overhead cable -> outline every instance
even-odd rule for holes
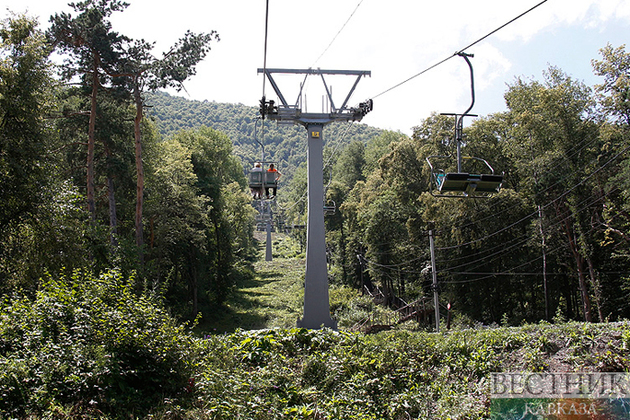
[[[267,56],[267,51],[268,29],[269,6],[269,0],[266,0],[265,26],[264,39],[264,46],[263,69],[263,98],[265,98],[265,85],[266,78]]]
[[[261,102],[264,107],[266,95],[265,94],[266,81],[267,75],[266,76],[267,58],[267,51],[268,29],[269,5],[269,0],[266,0],[265,26],[264,37],[264,46],[263,69],[263,77],[262,96],[262,100]],[[261,139],[261,143],[263,146],[263,161],[264,159],[264,146],[265,124],[265,116],[263,112],[262,116]]]
[[[630,149],[630,145],[615,155],[587,176],[565,191],[557,197],[546,204],[542,208],[546,208],[550,206],[554,203],[565,197],[579,186],[583,184],[621,156],[625,154]],[[537,214],[539,210],[529,215],[510,225],[484,237],[476,240],[470,241],[467,243],[449,247],[437,248],[440,250],[454,249],[463,246],[468,245],[482,241],[498,234],[530,218],[534,213]]]
[[[354,15],[357,10],[360,6],[362,4],[363,0],[361,0],[357,5],[354,10],[346,21],[337,33],[333,38],[329,44],[311,66],[311,68],[315,66],[315,65],[324,55],[332,45],[343,30]]]
[[[543,4],[549,0],[544,0],[539,3],[501,26],[463,48],[457,51],[452,55],[427,68],[403,81],[384,91],[372,97],[371,99],[374,99],[383,95],[393,90],[423,74],[442,64],[446,62],[452,58],[462,53],[471,47],[481,42],[487,38],[520,18],[524,16]]]

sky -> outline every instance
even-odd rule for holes
[[[211,51],[197,69],[197,74],[185,83],[185,91],[172,93],[191,99],[257,106],[264,92],[268,99],[277,99],[273,89],[257,70],[265,65],[265,32],[267,41],[266,67],[288,69],[358,70],[371,72],[371,76],[362,78],[349,102],[352,107],[367,99],[374,99],[374,110],[362,119],[364,124],[408,134],[432,113],[462,113],[471,105],[470,74],[466,61],[454,54],[539,4],[543,0],[461,0],[439,1],[413,0],[268,0],[268,25],[264,25],[267,0],[127,0],[129,7],[111,17],[114,30],[133,38],[143,38],[156,43],[154,53],[159,57],[188,30],[195,32],[218,31],[221,40],[211,44]],[[599,50],[609,43],[616,48],[630,40],[630,0],[548,0],[527,14],[467,49],[474,69],[475,103],[470,113],[485,116],[505,110],[504,93],[517,78],[542,81],[544,71],[553,66],[591,87],[603,81],[593,74],[591,60],[601,58]],[[9,11],[38,17],[42,28],[46,30],[51,14],[73,11],[65,0],[1,0],[0,17],[9,17]],[[323,83],[319,77],[309,76],[303,88],[302,109],[307,112],[323,112]],[[337,107],[344,101],[356,76],[332,75],[325,78]],[[275,79],[288,102],[296,103],[304,76],[276,75]]]

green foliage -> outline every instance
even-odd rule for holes
[[[153,169],[147,176],[147,189],[146,212],[150,228],[150,247],[147,258],[150,279],[166,279],[165,283],[158,282],[158,287],[166,289],[169,300],[176,308],[178,315],[195,317],[198,311],[208,313],[215,307],[224,303],[239,277],[247,277],[254,251],[253,234],[253,210],[250,204],[251,200],[245,192],[245,178],[231,151],[230,140],[223,134],[208,127],[179,133],[174,138],[157,145],[160,150],[155,157]]]
[[[627,335],[628,325],[589,326],[585,324],[566,324],[559,326],[541,324],[515,328],[502,328],[454,331],[446,334],[391,332],[367,335],[298,329],[245,332],[207,338],[201,370],[196,379],[198,398],[195,407],[188,410],[185,414],[218,418],[315,418],[364,419],[446,418],[486,419],[489,414],[489,376],[491,372],[536,371],[542,365],[547,366],[597,370],[603,367],[604,360],[622,371],[629,370],[628,349],[624,350],[621,337]],[[536,356],[538,362],[533,361],[528,355]]]
[[[89,264],[83,253],[87,235],[83,223],[85,218],[80,208],[80,199],[77,189],[69,182],[59,177],[61,171],[61,161],[55,150],[59,145],[50,124],[45,118],[53,109],[56,89],[49,57],[50,50],[42,33],[37,28],[37,21],[23,16],[12,16],[0,23],[0,176],[1,180],[0,193],[0,294],[21,288],[32,291],[37,288],[38,279],[48,270],[56,271],[62,267],[76,267]]]
[[[395,304],[394,294],[410,302],[432,292],[422,274],[429,261],[427,232],[429,222],[435,223],[436,253],[441,302],[450,302],[463,319],[488,323],[503,322],[514,325],[550,318],[559,307],[568,319],[620,319],[627,316],[627,280],[623,274],[629,262],[627,202],[627,132],[625,93],[627,82],[627,58],[623,48],[603,50],[604,60],[594,64],[607,83],[599,87],[600,97],[594,97],[592,89],[552,66],[546,71],[542,82],[517,79],[505,94],[509,111],[473,121],[464,131],[463,155],[487,159],[497,173],[504,173],[503,191],[487,200],[446,200],[429,195],[429,171],[426,156],[443,155],[442,171],[457,171],[452,117],[433,115],[414,128],[413,138],[387,133],[375,139],[363,150],[351,146],[339,153],[328,194],[337,204],[339,212],[327,220],[327,239],[334,266],[330,271],[343,283],[360,287],[373,283],[381,288],[389,304]],[[614,125],[605,114],[597,114],[595,98],[605,107],[616,107]],[[471,166],[464,160],[463,172],[483,173],[489,169]],[[363,165],[363,178],[356,177],[357,167]]]
[[[87,258],[84,250],[93,245],[91,241],[95,232],[86,229],[85,222],[88,217],[82,208],[83,198],[68,181],[60,185],[51,185],[48,190],[42,192],[42,200],[35,209],[36,218],[6,225],[3,230],[4,237],[0,246],[0,278],[5,278],[0,284],[0,291],[4,293],[22,289],[34,292],[38,288],[39,279],[49,272],[58,272],[63,268],[69,269],[87,267],[94,263]]]
[[[159,88],[174,87],[179,91],[183,88],[183,82],[196,74],[196,65],[203,60],[210,49],[210,42],[213,40],[220,41],[219,35],[214,30],[207,34],[203,33],[197,34],[187,31],[184,36],[177,41],[168,51],[161,60],[156,60],[152,62],[146,59],[149,54],[149,49],[131,57],[136,60],[140,57],[146,60],[139,59],[137,71],[139,74],[142,71],[144,66],[152,68],[153,72],[149,78],[150,89],[155,90]]]
[[[610,43],[600,50],[602,56],[602,60],[593,60],[592,62],[595,74],[604,77],[604,83],[595,87],[600,95],[600,103],[607,114],[613,117],[621,124],[626,125],[630,125],[630,99],[627,92],[630,88],[630,56],[625,50],[625,45],[614,48]]]
[[[96,278],[80,270],[58,277],[48,276],[34,298],[20,297],[5,300],[0,311],[0,411],[3,416],[21,416],[27,413],[43,413],[55,406],[73,406],[80,412],[115,416],[124,412],[141,414],[165,399],[181,396],[193,373],[195,344],[183,326],[178,325],[162,306],[152,297],[134,293],[134,278],[124,278],[116,271],[106,273]]]
[[[243,276],[235,280],[235,291],[228,298],[223,308],[210,314],[202,320],[200,327],[201,331],[232,332],[237,329],[288,328],[294,326],[300,314],[303,302],[303,292],[304,276],[303,261],[294,257],[297,251],[295,242],[283,235],[274,235],[273,244],[273,262],[264,261],[265,248],[263,243],[258,252],[258,261],[254,264],[252,276]]]
[[[44,42],[43,34],[37,28],[37,21],[22,16],[0,21],[0,176],[2,183],[0,190],[0,226],[26,218],[39,201],[40,192],[46,185],[46,163],[44,157],[47,148],[44,125],[42,119],[43,115],[49,110],[53,84],[49,69],[48,50]]]
[[[193,338],[183,326],[176,324],[154,297],[134,292],[136,282],[113,271],[96,278],[80,271],[57,277],[48,276],[40,292],[32,299],[21,297],[4,300],[0,315],[0,416],[40,418],[63,417],[117,418],[149,417],[161,419],[184,418],[232,419],[239,418],[282,419],[310,418],[371,419],[448,418],[487,419],[489,414],[489,375],[493,372],[568,371],[630,371],[630,326],[627,322],[604,324],[566,323],[554,325],[544,323],[521,326],[446,330],[440,334],[408,331],[403,328],[371,335],[341,331],[289,328],[299,314],[302,268],[299,261],[279,258],[256,265],[260,278],[239,283],[239,292],[227,303],[240,323],[254,329],[283,324],[283,329],[270,328]],[[353,320],[374,312],[375,304],[347,287],[332,287],[331,308],[342,327],[352,326]],[[279,252],[293,252],[289,239],[275,240]]]
[[[121,309],[113,310],[111,325],[101,319],[110,312],[92,311],[101,318],[89,326],[84,313],[70,310],[60,302],[78,299],[79,289],[60,288],[57,281],[55,297],[46,299],[46,309],[62,316],[54,321],[37,311],[44,299],[41,295],[32,309],[29,302],[16,301],[6,305],[2,313],[2,347],[12,355],[36,342],[43,348],[37,355],[53,365],[45,368],[31,358],[3,358],[0,376],[3,393],[0,402],[5,415],[29,415],[34,418],[69,412],[78,415],[106,418],[125,418],[150,414],[153,418],[274,419],[318,418],[361,419],[452,418],[487,419],[489,415],[490,377],[491,372],[576,371],[630,371],[630,325],[623,323],[593,325],[580,323],[553,325],[545,323],[520,327],[465,329],[438,334],[422,332],[393,331],[370,335],[325,330],[287,329],[269,329],[211,336],[202,340],[190,338],[181,327],[160,329],[146,317],[119,318]],[[128,382],[150,372],[149,386],[155,376],[161,378],[161,385],[153,391],[159,395],[144,393],[135,406],[120,403],[141,396]],[[105,411],[103,387],[115,379],[124,383],[125,387],[109,390],[118,392],[117,406]],[[133,352],[149,358],[131,373],[122,369],[124,356]],[[107,304],[110,311],[121,306],[114,297],[97,299],[90,299],[99,308]],[[22,315],[27,321],[7,325],[6,314]],[[142,300],[124,304],[127,317]],[[94,374],[88,377],[82,370],[87,365],[95,365]],[[53,350],[61,354],[59,363],[49,357]],[[94,384],[102,390],[93,391],[83,384]],[[33,376],[36,364],[44,376]],[[80,340],[63,340],[69,333]],[[156,336],[143,332],[147,325]],[[182,368],[191,377],[189,382],[181,372]],[[100,327],[99,332],[89,333],[93,327]],[[97,395],[91,404],[81,398],[93,398]],[[31,323],[36,313],[39,323]],[[136,330],[131,326],[140,324],[143,328]],[[121,349],[119,341],[129,344]]]

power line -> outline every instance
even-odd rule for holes
[[[582,151],[586,148],[599,140],[596,136],[589,140],[585,139],[578,143],[568,150],[569,155],[564,155],[559,157],[549,164],[549,166],[557,166],[561,160],[569,159]],[[485,217],[457,227],[459,229],[463,229],[491,219],[495,219],[502,214],[510,211],[520,205],[516,204],[505,208],[497,212],[494,212]],[[541,194],[554,188],[562,183],[562,182],[576,174],[585,172],[580,168],[567,172],[565,172],[563,177],[557,179],[554,183],[538,193]],[[517,222],[515,223],[517,224],[523,221],[530,219],[538,214],[538,209]],[[452,246],[454,247],[438,248],[436,250],[445,250],[458,248],[458,246]],[[595,162],[600,158],[596,157],[589,161],[589,164]],[[501,243],[496,246],[498,247],[502,247],[506,244]],[[382,243],[378,246],[386,245],[390,243]],[[464,246],[469,244],[461,244],[460,246]],[[464,256],[456,259],[466,258]],[[513,224],[506,229],[513,227]],[[497,247],[487,250],[490,251]],[[405,265],[402,263],[398,265]],[[485,237],[480,240],[486,239]]]
[[[498,251],[497,253],[479,258],[474,261],[445,269],[438,272],[443,273],[465,275],[482,275],[487,274],[487,276],[478,279],[474,279],[474,281],[479,281],[493,276],[494,275],[506,275],[510,274],[517,275],[524,275],[520,273],[509,272],[493,273],[456,272],[452,270],[476,263],[487,258],[500,254]],[[587,199],[583,200],[580,204],[581,206],[575,211],[578,213],[604,198],[616,190],[618,189],[616,187],[601,197],[597,197],[593,200]],[[531,264],[540,260],[543,256],[539,256],[518,266],[511,269],[514,270]],[[552,227],[564,222],[566,220],[574,215],[570,214],[559,220],[558,220],[548,227]],[[565,248],[563,246],[559,246],[555,248],[547,251],[547,255],[553,254]],[[463,281],[467,283],[471,281]],[[513,248],[510,247],[506,249]]]
[[[506,249],[511,249],[517,246],[525,243],[528,239],[524,235],[507,242],[513,244],[506,248],[507,243],[502,243],[486,251],[492,251],[498,248],[502,250],[498,252],[494,252],[479,258],[474,261],[462,264],[439,271],[442,272],[451,272],[451,270],[463,267],[503,254]],[[449,247],[438,248],[439,251],[455,249],[485,240],[522,222],[538,214],[538,209],[518,221],[510,225],[490,234],[467,243]],[[629,150],[630,146],[621,151],[606,162],[587,177],[579,182],[563,194],[545,205],[542,208],[546,208],[576,188],[585,181],[590,178]],[[576,205],[576,213],[580,212],[618,190],[617,186],[600,197],[588,197]],[[424,259],[424,257],[420,257],[414,259],[393,264],[381,264],[364,259],[368,264],[377,267],[385,269],[396,269],[410,264],[419,260]],[[573,216],[568,215],[563,218],[555,221],[547,227],[554,227]],[[540,259],[540,256],[534,260],[527,262],[516,268],[530,264]],[[462,259],[467,257],[461,257],[450,260],[442,260],[442,262]],[[556,251],[558,249],[548,252],[548,254]],[[516,243],[519,239],[520,242]]]
[[[324,163],[324,168],[328,167],[330,165],[333,158],[341,144],[347,135],[352,125],[350,122],[347,122],[347,126],[345,132],[339,137],[335,146],[327,160],[325,164]]]
[[[460,266],[438,271],[440,273],[444,273],[464,275],[486,275],[483,277],[476,279],[461,281],[446,281],[442,283],[466,283],[483,280],[498,275],[526,275],[523,273],[515,273],[512,271],[508,272],[490,273],[459,272],[449,271]],[[588,199],[582,201],[583,206],[577,209],[578,213],[589,207],[591,205],[604,198],[616,190],[618,188],[614,188],[603,196],[601,197],[597,197],[588,203],[584,204]],[[512,268],[511,270],[515,270],[524,267],[542,259],[542,255],[531,260]],[[559,246],[547,251],[546,254],[549,255],[553,254],[565,248],[564,246]],[[559,224],[572,217],[574,215],[570,214],[565,217],[555,222],[552,226]],[[626,274],[623,272],[604,272],[607,274]],[[546,275],[559,275],[561,274],[548,273]],[[630,149],[629,147],[624,150]]]
[[[558,166],[562,160],[569,159],[576,155],[586,148],[599,140],[600,139],[594,136],[590,141],[584,140],[577,144],[569,150],[568,149],[569,155],[562,155],[549,164],[550,167]],[[506,208],[498,212],[490,214],[483,218],[467,224],[459,226],[458,228],[462,229],[487,220],[494,219],[499,215],[510,211],[518,206],[517,204]],[[536,194],[539,195],[548,191],[559,185],[564,181],[574,175],[582,172],[576,169],[572,171],[564,172],[564,176],[560,177],[552,184]],[[597,161],[599,157],[596,157],[588,163],[592,163]]]
[[[566,196],[588,180],[594,176],[618,158],[630,150],[630,146],[628,146],[615,155],[587,176],[583,178],[573,186],[565,191],[557,197],[541,207],[545,209]],[[484,237],[455,246],[440,248],[437,249],[441,250],[454,249],[461,246],[470,245],[484,240],[494,236],[528,219],[533,215],[538,213],[538,209],[535,212],[531,213],[527,216],[512,224]]]
[[[502,250],[476,259],[476,260],[438,271],[441,273],[460,274],[472,274],[474,273],[454,272],[452,270],[470,265],[489,258],[496,257],[505,253],[505,251],[527,242],[527,238],[517,243],[513,243],[520,238],[516,238],[510,241],[514,244],[505,249],[505,243],[500,244]],[[398,269],[417,261],[426,258],[420,257],[411,260],[393,264],[380,264],[364,258],[365,262],[372,266],[391,270]],[[619,189],[613,188],[602,196],[593,198],[588,198],[577,204],[576,212],[578,213],[589,207]],[[513,224],[494,233],[468,243],[450,247],[438,248],[438,250],[447,250],[454,249],[486,239],[508,228],[517,224],[531,216],[531,214]],[[602,169],[629,150],[630,146],[628,146],[605,163],[591,174],[587,179],[593,176]],[[514,270],[526,266],[541,259],[542,257],[535,258],[511,269]],[[573,216],[570,214],[561,219],[557,220],[548,227],[556,226]],[[556,252],[563,247],[558,247],[550,251],[546,251],[548,255]],[[542,207],[547,207],[565,195],[564,194]],[[568,191],[567,193],[571,191],[581,184],[585,180],[582,180]],[[487,278],[492,277],[492,275],[472,280],[473,281],[480,281]],[[421,273],[417,271],[407,271],[407,273]],[[470,281],[462,281],[464,284]],[[492,250],[497,248],[498,246],[490,249]],[[492,273],[496,275],[501,273]]]
[[[446,58],[418,73],[401,82],[386,90],[372,97],[374,99],[387,93],[418,77],[435,68],[446,62],[452,58],[456,56],[473,46],[481,42],[490,36],[517,20],[529,13],[546,2],[548,0],[544,0],[539,3],[511,20],[465,47],[459,50],[452,55]]]
[[[529,13],[543,4],[548,1],[544,0],[539,3],[506,23],[488,34],[467,46],[462,49],[453,55],[457,55],[463,52],[469,48],[481,42],[490,36],[512,23]]]

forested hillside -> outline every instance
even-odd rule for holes
[[[232,141],[234,154],[238,156],[245,165],[249,165],[256,160],[260,160],[262,151],[260,143],[264,143],[265,153],[265,160],[277,162],[283,173],[290,179],[298,166],[306,160],[306,131],[303,126],[283,125],[267,120],[263,123],[260,119],[259,109],[239,104],[231,104],[188,100],[180,96],[174,96],[164,92],[158,92],[149,95],[146,102],[148,106],[148,114],[155,119],[159,131],[166,139],[181,130],[197,129],[202,126],[211,127],[226,134]],[[342,145],[354,140],[365,142],[380,134],[383,130],[358,123],[335,123],[325,126],[324,137],[325,145],[336,147],[340,141]]]

